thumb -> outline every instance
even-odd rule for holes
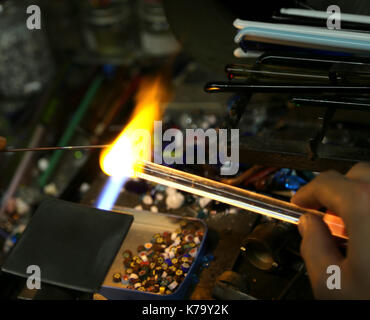
[[[329,296],[329,289],[327,287],[327,279],[331,275],[327,273],[327,268],[331,265],[340,265],[343,259],[342,255],[339,251],[333,238],[330,233],[329,229],[323,221],[321,217],[310,214],[308,214],[301,217],[298,225],[299,231],[302,237],[301,250],[301,254],[304,259],[314,294],[318,298],[324,298]],[[332,297],[332,292],[330,294]]]

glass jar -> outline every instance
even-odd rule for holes
[[[133,24],[134,20],[133,15],[133,8],[130,0],[118,0],[114,1],[106,1],[107,4],[94,5],[89,2],[84,4],[83,15],[84,26],[83,29],[84,38],[89,50],[97,53],[101,55],[123,55],[133,49],[135,42],[136,33]]]

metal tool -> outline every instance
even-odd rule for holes
[[[111,146],[109,145],[86,145],[84,146],[67,146],[59,147],[55,146],[51,147],[45,147],[25,148],[15,148],[7,149],[0,150],[0,152],[17,152],[36,151],[41,151],[60,150],[72,150],[91,149],[100,149],[105,148]]]
[[[326,69],[331,67],[334,65],[344,65],[349,67],[358,66],[370,66],[370,60],[367,58],[354,57],[328,56],[318,55],[297,54],[284,52],[280,53],[275,53],[267,52],[259,57],[256,62],[257,65],[262,64],[264,65],[268,64],[273,65],[284,66],[309,67],[311,71],[315,68]]]
[[[363,99],[356,97],[351,97],[350,99],[342,97],[293,97],[290,101],[297,106],[303,106],[322,107],[338,109],[358,110],[369,111],[370,109],[370,104],[369,99]]]
[[[370,93],[370,86],[344,86],[310,85],[291,85],[271,84],[267,85],[257,84],[251,84],[240,82],[223,82],[220,81],[216,82],[208,82],[205,86],[204,90],[209,93],[218,92],[254,92],[277,93],[320,93],[324,92],[345,93]]]
[[[370,67],[367,65],[334,65],[328,70],[311,70],[308,72],[303,70],[287,71],[285,70],[279,71],[263,66],[263,70],[255,70],[246,65],[234,64],[226,65],[225,69],[229,80],[252,80],[259,84],[271,83],[274,84],[294,83],[312,83],[316,85],[339,85],[343,86],[347,85],[354,86],[368,86],[370,79]]]
[[[228,75],[229,80],[236,79],[248,79],[256,77],[258,81],[266,78],[271,80],[275,79],[283,80],[289,79],[297,81],[299,80],[303,80],[320,81],[325,83],[329,83],[330,79],[329,75],[324,73],[318,74],[309,73],[305,72],[286,72],[267,70],[253,70],[244,65],[230,64],[225,67],[225,70]]]

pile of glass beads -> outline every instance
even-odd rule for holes
[[[159,294],[172,294],[180,285],[185,278],[196,256],[203,238],[204,234],[203,230],[199,230],[197,226],[191,222],[184,220],[180,222],[180,228],[172,232],[166,232],[154,234],[150,242],[138,246],[136,256],[129,250],[123,251],[123,264],[125,268],[124,274],[116,273],[113,274],[113,281],[117,283],[121,282],[125,288]]]

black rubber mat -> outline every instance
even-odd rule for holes
[[[2,268],[3,271],[23,277],[28,277],[27,270],[28,266],[35,265],[40,267],[41,275],[41,283],[46,283],[85,292],[94,292],[98,291],[133,221],[133,216],[114,212],[101,210],[77,204],[55,199],[46,199],[38,208],[18,242],[9,255]]]

